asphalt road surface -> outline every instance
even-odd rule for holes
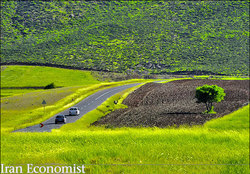
[[[142,83],[134,83],[136,84],[132,84],[115,87],[99,91],[92,95],[91,95],[80,102],[74,106],[72,107],[78,107],[80,111],[80,115],[78,116],[69,116],[69,108],[66,110],[57,114],[49,119],[43,122],[44,125],[41,129],[40,124],[21,129],[14,131],[15,132],[51,132],[52,129],[56,129],[60,128],[60,127],[65,124],[55,124],[55,119],[56,115],[61,114],[66,115],[67,121],[66,123],[72,123],[76,121],[86,114],[87,113],[96,108],[100,105],[110,97],[117,93],[118,93],[124,90],[141,84]]]

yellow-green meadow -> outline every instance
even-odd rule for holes
[[[7,165],[24,165],[28,164],[45,165],[51,165],[64,164],[66,165],[81,164],[85,165],[85,172],[88,173],[226,173],[249,173],[249,105],[245,106],[234,112],[221,118],[214,119],[201,126],[188,126],[160,128],[154,127],[139,127],[133,128],[125,127],[119,128],[100,126],[91,126],[91,123],[115,109],[127,107],[121,103],[126,97],[130,93],[140,86],[128,89],[115,95],[108,99],[100,106],[85,115],[76,122],[64,125],[59,129],[55,129],[51,132],[37,133],[20,132],[10,133],[14,130],[39,123],[60,111],[72,106],[76,103],[99,90],[124,84],[141,82],[145,84],[146,80],[131,80],[120,82],[101,82],[87,86],[80,86],[67,86],[60,88],[30,92],[2,98],[1,103],[5,103],[8,99],[16,104],[16,108],[3,105],[1,109],[1,163]],[[43,115],[43,107],[39,104],[34,102],[41,99],[37,96],[45,97],[50,102],[45,115]],[[114,99],[118,101],[118,105],[113,103]],[[53,100],[49,97],[56,98],[58,100]],[[29,105],[33,102],[33,106]]]

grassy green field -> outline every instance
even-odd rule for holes
[[[96,79],[92,76],[90,71],[73,70],[67,69],[57,68],[38,66],[18,66],[1,66],[1,87],[5,89],[1,89],[1,96],[3,97],[26,93],[28,92],[37,91],[33,89],[25,89],[25,87],[44,87],[49,84],[52,83],[59,87],[86,86],[92,85],[93,84],[97,84],[102,83]],[[5,88],[17,87],[22,89],[7,89]]]
[[[73,105],[87,96],[101,89],[128,83],[139,82],[147,82],[142,80],[131,80],[123,82],[102,83],[90,85],[89,87],[83,86],[66,87],[44,91],[38,91],[10,97],[5,97],[1,99],[1,163],[6,165],[29,164],[45,165],[68,164],[85,164],[86,169],[86,173],[194,173],[249,173],[249,105],[242,108],[222,118],[212,120],[201,126],[196,126],[190,127],[184,126],[177,128],[172,127],[168,128],[116,128],[101,126],[90,126],[91,123],[115,109],[127,107],[121,103],[125,97],[137,87],[126,90],[111,97],[96,109],[90,112],[76,122],[64,125],[59,129],[54,130],[50,133],[10,133],[10,131],[20,128],[39,123],[41,119],[46,119],[57,112]],[[46,110],[46,115],[43,115],[43,108],[37,103],[32,104],[31,100],[35,101],[40,100],[38,96],[42,98],[47,96],[50,104]],[[9,101],[5,99],[11,100],[12,107],[2,104]],[[56,101],[52,100],[50,102],[48,98],[54,98],[64,96]],[[114,105],[113,100],[118,100],[118,104]]]
[[[45,86],[53,82],[58,86],[72,86],[87,85],[100,83],[98,80],[93,78],[90,71],[74,70],[68,69],[56,68],[41,66],[23,66],[17,65],[19,66],[4,66],[5,68],[1,67],[2,72],[1,73],[1,87],[20,87],[41,86]]]
[[[56,131],[52,133],[3,133],[1,139],[2,164],[25,164],[30,163],[42,165],[43,164],[86,164],[86,173],[226,173],[245,173],[249,172],[249,135],[249,106],[248,106],[226,117],[208,122],[205,126],[162,129],[156,128],[127,128],[111,129],[97,128],[94,130],[82,130],[66,132],[67,131]],[[228,121],[233,118],[238,120],[237,125],[233,122]],[[217,128],[218,123],[223,129]]]

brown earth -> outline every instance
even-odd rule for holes
[[[196,80],[178,80],[163,84],[153,83],[149,83],[136,90],[132,93],[124,100],[123,104],[127,105],[128,109],[122,109],[116,110],[97,121],[92,125],[99,125],[103,124],[108,126],[121,127],[125,126],[130,127],[143,126],[147,127],[150,126],[165,127],[169,126],[192,125],[200,125],[211,119],[221,117],[230,113],[249,103],[249,80]],[[218,114],[202,114],[206,109],[205,104],[201,103],[196,103],[195,94],[196,88],[205,84],[212,85],[217,85],[224,88],[226,95],[221,103],[214,103],[214,109]]]

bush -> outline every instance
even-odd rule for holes
[[[51,89],[56,88],[55,84],[53,83],[52,83],[48,84],[48,85],[43,88],[45,89]]]

